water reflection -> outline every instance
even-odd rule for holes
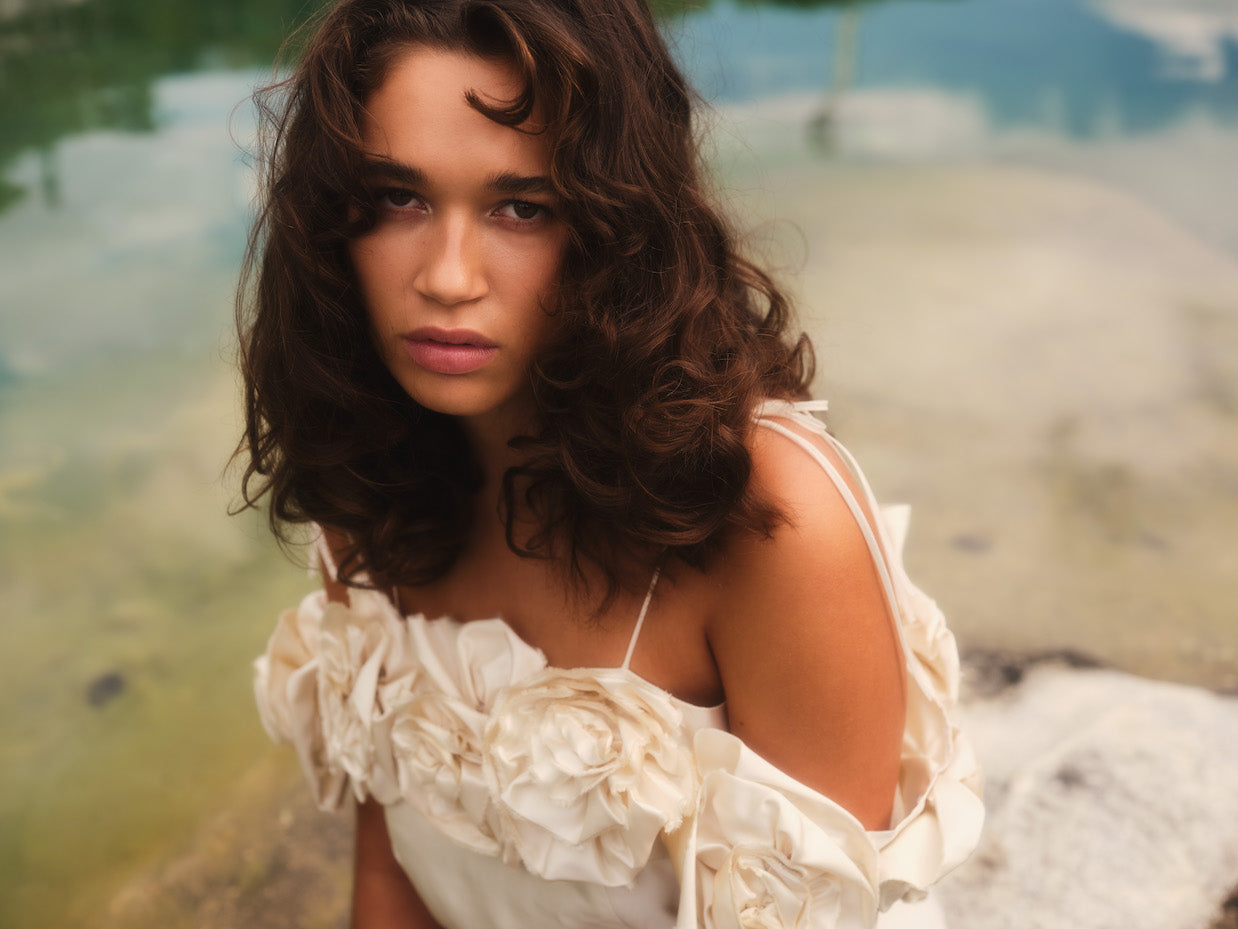
[[[906,0],[899,2],[795,2],[772,6],[751,2],[663,0],[655,6],[666,16],[678,20],[679,50],[704,97],[720,103],[829,90],[830,97],[817,119],[833,111],[840,89],[927,88],[978,102],[991,126],[1033,126],[1080,139],[1161,130],[1190,112],[1232,127],[1238,119],[1238,11],[1223,0]],[[153,87],[161,75],[266,64],[273,58],[288,27],[323,4],[285,0],[145,3],[140,0],[93,0],[74,4],[49,0],[10,0],[0,18],[0,171],[22,152],[37,152],[35,177],[0,179],[0,209],[37,190],[49,205],[58,202],[61,170],[53,149],[60,138],[94,129],[149,132],[159,121]]]
[[[736,125],[734,150],[754,147],[763,160],[811,144],[824,158],[870,161],[1013,161],[1062,168],[1130,188],[1220,246],[1238,251],[1238,180],[1229,166],[1238,155],[1238,38],[1233,5],[1215,0],[1143,0],[1111,4],[1087,0],[907,1],[844,5],[842,9],[796,10],[717,3],[706,12],[690,14],[675,28],[680,54],[706,97],[720,110],[723,125]]]
[[[1090,0],[1090,5],[1114,26],[1145,36],[1156,44],[1161,55],[1161,72],[1168,79],[1220,82],[1233,73],[1235,62],[1234,48],[1238,41],[1238,9],[1225,0],[1179,0],[1171,3],[1164,0]]]
[[[1130,30],[1110,12],[1132,4],[1096,4],[1074,0],[1005,0],[1001,2],[905,1],[855,7],[861,21],[853,86],[860,89],[925,87],[978,99],[994,126],[1040,126],[1076,137],[1152,131],[1172,123],[1188,112],[1204,113],[1230,126],[1238,120],[1238,52],[1232,8],[1208,0],[1143,2],[1140,7],[1165,11],[1167,21],[1189,20],[1202,37],[1209,56],[1208,80],[1188,79],[1164,62],[1182,46],[1170,44],[1175,33]],[[702,15],[681,46],[707,99],[722,101],[761,98],[828,87],[836,49],[849,44],[837,34],[848,21],[829,9],[809,12],[745,7],[719,3]]]
[[[149,133],[158,122],[153,84],[164,75],[209,69],[263,66],[272,60],[290,24],[304,18],[307,5],[301,0],[212,0],[208,3],[167,0],[155,4],[141,0],[89,0],[80,3],[61,0],[9,0],[0,11],[0,172],[20,153],[29,149],[40,153],[38,184],[6,182],[0,189],[0,209],[32,189],[39,190],[50,205],[57,203],[60,170],[53,152],[56,142],[67,136],[100,129]]]
[[[51,152],[29,152],[16,160],[8,175],[16,185],[34,189],[54,178],[55,203],[32,197],[12,205],[0,221],[0,240],[6,267],[0,291],[0,356],[11,376],[31,376],[83,361],[214,342],[222,333],[217,305],[230,291],[239,255],[249,195],[249,175],[229,131],[230,112],[260,78],[256,73],[211,73],[158,80],[149,87],[149,113],[162,127],[144,135],[100,130],[64,137]],[[230,124],[239,138],[248,135],[249,122],[243,110]]]

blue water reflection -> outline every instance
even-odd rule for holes
[[[1238,10],[1219,4],[1180,2],[1120,4],[1074,0],[908,0],[853,8],[860,22],[853,89],[925,87],[977,97],[994,126],[1036,125],[1081,138],[1115,130],[1133,134],[1163,128],[1187,113],[1205,113],[1227,126],[1238,122]],[[825,87],[831,82],[842,14],[837,9],[799,10],[719,4],[686,19],[681,32],[680,52],[705,98],[727,103]]]
[[[1189,113],[1204,113],[1231,127],[1238,122],[1238,9],[1223,4],[1180,2],[1109,3],[1074,0],[973,0],[969,2],[908,0],[857,7],[859,23],[854,88],[926,87],[977,97],[994,127],[1034,125],[1086,139],[1101,131],[1146,132],[1161,128]],[[688,18],[680,48],[697,83],[709,100],[735,101],[824,88],[831,82],[841,14],[836,8],[808,11],[722,4]]]
[[[807,10],[720,3],[675,23],[676,47],[704,97],[739,126],[740,141],[768,163],[784,161],[791,147],[814,150],[817,157],[859,160],[1006,161],[1070,172],[1126,189],[1214,244],[1238,253],[1238,40],[1238,6],[1206,0],[901,0]]]
[[[152,116],[160,128],[149,134],[102,130],[66,137],[45,153],[28,152],[16,160],[8,179],[30,192],[0,217],[0,249],[5,267],[0,289],[0,354],[10,375],[32,375],[88,357],[217,342],[222,336],[219,308],[228,298],[239,260],[250,197],[249,173],[228,128],[231,111],[258,79],[253,74],[209,73],[160,80],[152,87]],[[246,110],[232,124],[242,138],[249,133]]]

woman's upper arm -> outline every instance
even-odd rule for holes
[[[394,855],[386,824],[383,806],[373,799],[357,804],[354,854],[352,916],[352,929],[439,929],[433,919]],[[336,530],[324,527],[319,558],[324,588],[330,601],[349,604],[348,587],[338,579],[335,566],[341,564],[347,544],[346,538]]]
[[[898,773],[905,713],[905,666],[898,637],[869,548],[846,503],[818,463],[787,438],[759,428],[753,441],[754,487],[778,505],[785,519],[768,538],[751,535],[735,539],[727,548],[721,574],[724,595],[710,619],[709,639],[725,690],[730,729],[752,749],[791,776],[841,804],[871,830],[887,827]]]
[[[439,929],[436,923],[392,853],[383,807],[371,799],[358,805],[356,819],[352,929]]]

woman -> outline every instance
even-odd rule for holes
[[[326,15],[270,117],[273,133],[263,208],[251,246],[242,335],[247,407],[247,503],[268,495],[272,527],[314,522],[326,589],[285,614],[256,670],[259,707],[272,736],[294,742],[322,807],[357,799],[354,926],[528,927],[533,926],[856,926],[939,919],[930,908],[904,905],[968,853],[979,829],[978,773],[948,717],[957,677],[953,643],[933,605],[905,579],[889,529],[844,453],[803,408],[812,365],[806,340],[789,341],[786,301],[767,277],[741,258],[701,188],[687,90],[641,0],[343,0]]]

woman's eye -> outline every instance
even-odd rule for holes
[[[416,194],[411,190],[396,188],[386,188],[375,191],[375,200],[379,207],[401,209],[414,205],[418,199]]]
[[[547,216],[550,211],[544,206],[534,202],[515,200],[504,205],[500,209],[500,213],[522,222],[529,222]]]

